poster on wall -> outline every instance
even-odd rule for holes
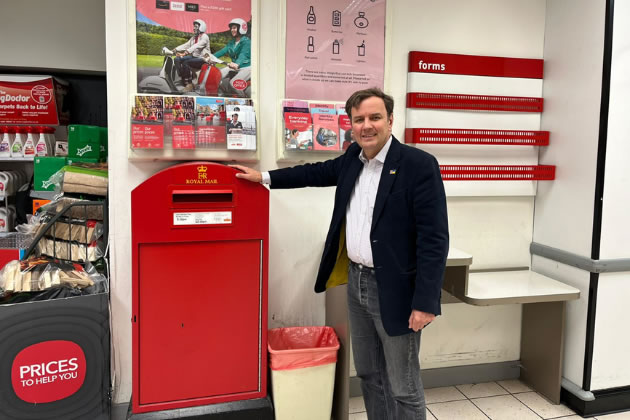
[[[136,0],[136,11],[137,89],[139,93],[202,95],[206,96],[251,97],[251,0],[197,0],[193,2],[184,2],[168,0]]]
[[[314,100],[344,101],[356,90],[372,87],[383,88],[385,21],[386,5],[385,0],[321,0],[316,2],[311,0],[287,0],[286,43],[286,97]]]

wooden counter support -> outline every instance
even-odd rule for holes
[[[464,283],[460,277],[454,277],[445,282],[445,289],[463,302],[474,305],[482,306],[512,304],[523,304],[521,340],[521,380],[556,404],[560,402],[565,314],[566,301],[580,298],[580,293],[578,289],[529,270],[481,272],[470,273]]]

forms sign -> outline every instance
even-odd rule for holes
[[[383,88],[385,20],[385,0],[321,0],[316,2],[311,0],[292,0],[287,2],[286,43],[286,97],[299,99],[345,101],[351,93],[357,90],[372,87]]]

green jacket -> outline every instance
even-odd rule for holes
[[[219,58],[225,55],[228,55],[234,63],[238,64],[240,68],[247,67],[251,66],[251,42],[249,38],[245,36],[242,36],[238,44],[235,43],[234,39],[232,39],[228,42],[226,46],[215,53],[215,56]]]

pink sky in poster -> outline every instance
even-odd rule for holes
[[[286,98],[318,100],[345,101],[353,91],[370,87],[383,87],[385,20],[385,0],[287,0],[286,45]]]
[[[251,0],[203,0],[183,1],[161,0],[136,0],[136,10],[149,19],[163,26],[184,32],[192,32],[192,21],[199,18],[204,20],[207,25],[207,34],[227,31],[229,21],[234,18],[241,18],[248,22],[251,14]]]

